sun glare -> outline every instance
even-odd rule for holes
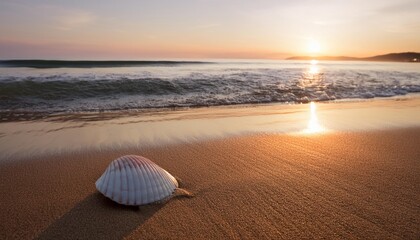
[[[321,47],[318,41],[314,40],[315,39],[310,39],[308,43],[308,44],[307,48],[309,53],[319,53],[321,51]]]
[[[319,73],[319,69],[318,66],[314,65],[311,65],[309,68],[309,73],[312,74],[318,74]]]
[[[318,60],[313,59],[313,60],[310,61],[310,64],[313,65],[317,65],[318,64]]]
[[[319,73],[319,69],[318,64],[319,61],[315,59],[314,59],[310,61],[309,72],[311,74],[317,74]]]
[[[318,121],[316,109],[316,104],[313,102],[311,102],[310,105],[310,116],[308,122],[307,128],[304,131],[304,133],[310,134],[322,132],[325,130],[319,123]]]

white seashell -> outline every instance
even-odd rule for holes
[[[150,160],[141,156],[131,155],[127,155],[112,161],[104,173],[96,182],[96,188],[105,196],[118,203],[126,205],[141,205],[150,203],[164,199],[172,195],[178,186],[178,182],[173,176]]]

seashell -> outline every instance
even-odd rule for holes
[[[104,173],[96,182],[96,187],[98,191],[115,202],[126,205],[141,205],[150,203],[164,199],[172,195],[178,187],[178,182],[172,175],[145,157],[133,155],[127,155],[112,161]]]

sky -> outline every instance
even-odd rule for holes
[[[102,0],[57,0],[53,1],[43,0],[0,0],[0,59],[180,59],[234,58],[247,59],[280,59],[297,55],[325,55],[362,57],[393,52],[420,51],[420,1],[416,0],[234,0]]]

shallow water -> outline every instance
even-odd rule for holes
[[[72,114],[56,115],[43,120],[0,123],[0,160],[13,159],[23,157],[76,151],[130,148],[144,148],[172,144],[189,143],[206,140],[250,134],[270,134],[274,133],[291,134],[322,134],[340,131],[361,131],[394,128],[416,127],[420,126],[420,97],[412,96],[381,100],[368,100],[357,102],[316,103],[306,104],[282,104],[249,106],[203,108],[173,111],[159,111],[143,113],[123,112]]]

